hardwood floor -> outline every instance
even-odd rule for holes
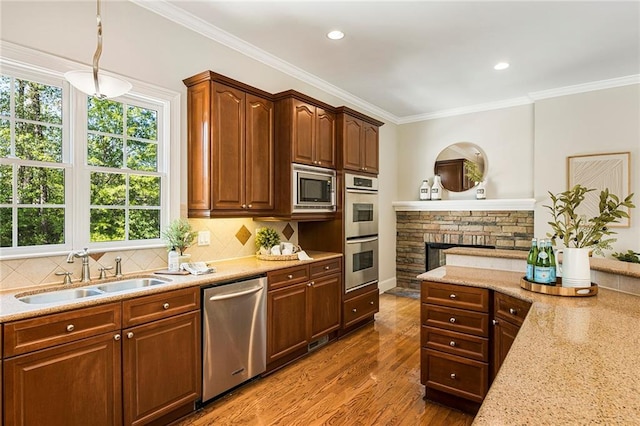
[[[424,390],[419,378],[419,334],[420,300],[383,294],[380,297],[380,311],[376,316],[375,323],[324,347],[269,376],[252,382],[177,423],[182,426],[227,425],[439,425],[470,425],[473,420],[472,416],[423,400]]]

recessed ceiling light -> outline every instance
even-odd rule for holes
[[[495,70],[504,70],[510,67],[509,63],[505,62],[498,62],[494,67]]]
[[[327,35],[328,38],[334,40],[338,40],[343,38],[344,37],[344,33],[338,30],[333,30],[335,31],[330,31]]]

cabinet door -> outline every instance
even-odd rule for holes
[[[246,182],[245,203],[248,209],[255,210],[270,210],[275,207],[274,200],[274,133],[273,125],[274,121],[274,106],[272,102],[253,95],[246,94],[246,159],[245,170]]]
[[[326,277],[314,279],[310,284],[308,293],[309,303],[308,321],[310,342],[339,328],[341,323],[340,313],[342,308],[341,299],[342,281],[341,274],[335,274]]]
[[[491,380],[493,380],[497,374],[512,345],[519,330],[519,326],[513,324],[507,321],[501,320],[495,320],[493,328],[493,360],[491,372]]]
[[[363,122],[363,147],[362,145],[363,153],[363,171],[371,173],[378,173],[379,168],[378,163],[379,136],[378,134],[379,130],[376,126]]]
[[[362,151],[363,151],[361,147],[363,135],[363,122],[350,116],[344,115],[343,142],[343,167],[350,170],[361,171],[363,166]]]
[[[105,333],[97,336],[4,360],[4,417],[6,425],[62,425],[122,425],[121,372],[120,341],[114,339],[115,333]]]
[[[242,210],[245,181],[245,94],[241,91],[215,82],[212,91],[212,116],[211,133],[212,159],[213,167],[211,180],[213,203],[212,208],[220,210],[228,209],[237,210]]]
[[[334,114],[317,107],[316,110],[316,122],[315,155],[316,165],[328,168],[336,168],[336,150],[335,131],[336,119]]]
[[[123,330],[123,381],[124,425],[132,425],[145,424],[197,399],[200,394],[200,357],[200,313],[196,311]]]
[[[293,141],[293,162],[312,165],[315,165],[314,150],[315,128],[315,113],[316,107],[294,99],[293,102],[293,127],[292,131]]]
[[[188,134],[187,163],[189,172],[187,177],[188,183],[188,207],[191,215],[199,214],[205,216],[211,208],[211,149],[209,136],[211,117],[211,90],[209,82],[203,82],[188,88],[188,111],[187,120]]]
[[[307,307],[306,296],[307,282],[268,292],[267,333],[267,364],[304,347],[308,344],[306,323],[307,317]]]

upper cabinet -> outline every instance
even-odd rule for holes
[[[252,216],[269,213],[274,210],[274,106],[269,94],[212,72],[204,72],[183,81],[188,86],[188,203],[189,217],[242,216]]]
[[[282,143],[281,149],[291,149],[291,162],[335,169],[337,164],[336,145],[336,116],[330,109],[332,108],[295,91],[288,91],[277,95],[277,110],[278,120],[281,125],[277,126],[277,142]]]
[[[338,110],[338,136],[339,144],[342,148],[342,169],[374,174],[379,173],[379,162],[378,158],[379,142],[379,127],[384,124],[345,107],[340,107]]]

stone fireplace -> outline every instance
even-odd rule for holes
[[[397,231],[396,252],[396,286],[401,287],[419,289],[420,282],[415,277],[426,271],[426,243],[440,243],[443,247],[460,246],[489,246],[498,249],[528,250],[534,234],[534,210],[491,210],[407,211],[396,208]]]

